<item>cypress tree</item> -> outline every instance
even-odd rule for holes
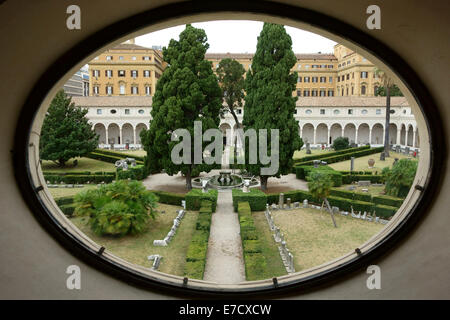
[[[209,46],[205,30],[195,28],[188,24],[184,31],[180,33],[179,41],[172,39],[167,48],[163,47],[163,59],[168,64],[157,84],[152,106],[150,128],[141,134],[142,142],[147,153],[146,164],[149,172],[157,172],[164,169],[167,174],[172,175],[181,172],[185,175],[187,189],[191,189],[191,178],[193,174],[202,171],[209,171],[213,165],[199,164],[194,164],[193,152],[194,148],[193,138],[191,139],[191,164],[176,164],[172,162],[171,151],[179,142],[171,141],[172,132],[177,129],[187,129],[193,137],[194,129],[194,121],[201,121],[203,132],[211,128],[218,128],[220,120],[220,110],[222,106],[222,93],[216,76],[212,70],[212,65],[210,61],[205,60],[205,54]]]
[[[295,150],[299,150],[303,144],[299,134],[299,128],[298,121],[294,119],[295,103],[297,99],[292,94],[296,87],[297,73],[291,71],[296,62],[296,58],[292,48],[292,40],[282,25],[265,23],[258,38],[257,47],[251,66],[246,75],[245,86],[246,93],[245,100],[245,108],[243,123],[245,130],[252,128],[258,133],[258,129],[268,129],[268,151],[270,155],[270,129],[279,129],[279,169],[273,176],[277,177],[290,173],[293,163],[293,154]],[[246,146],[246,168],[251,174],[260,176],[262,190],[267,190],[267,181],[270,176],[260,174],[260,168],[268,166],[260,164],[248,164],[249,159],[248,148]]]

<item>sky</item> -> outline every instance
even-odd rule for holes
[[[210,21],[212,22],[192,23],[194,27],[204,29],[207,35],[209,46],[208,53],[254,53],[256,50],[257,38],[261,31],[263,26],[263,22],[251,21]],[[333,47],[336,43],[328,39],[313,33],[299,29],[290,27],[286,27],[287,33],[291,36],[293,44],[293,51],[296,53],[315,53],[319,52],[326,53],[333,53]],[[182,25],[165,29],[138,37],[134,40],[136,44],[147,47],[158,46],[167,46],[171,38],[178,40],[180,34],[186,26]]]

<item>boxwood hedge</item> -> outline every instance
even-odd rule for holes
[[[249,192],[245,193],[240,189],[232,189],[232,195],[234,211],[237,212],[238,210],[238,202],[248,202],[250,207],[251,211],[260,211],[265,210],[266,205],[267,201],[267,195],[259,189],[251,188]]]
[[[217,204],[218,191],[214,189],[210,189],[205,193],[203,193],[201,189],[192,189],[192,190],[188,192],[185,196],[186,204],[186,209],[189,210],[199,210],[201,206],[201,202],[204,200],[208,200],[211,202],[212,208],[212,212],[215,212]]]

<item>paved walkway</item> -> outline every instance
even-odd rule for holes
[[[224,284],[235,284],[245,281],[245,274],[242,245],[240,235],[240,227],[237,213],[233,213],[232,196],[230,189],[225,191],[219,191],[218,201],[216,211],[212,216],[212,218],[204,276],[203,280]]]

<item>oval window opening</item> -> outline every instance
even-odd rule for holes
[[[338,36],[291,21],[292,27],[253,21],[211,21],[181,26],[147,34],[143,31],[92,54],[81,63],[82,68],[70,80],[81,73],[80,89],[84,96],[53,89],[38,111],[31,129],[41,135],[30,135],[29,142],[40,147],[29,150],[28,164],[33,185],[43,185],[38,196],[55,223],[78,241],[85,250],[102,253],[98,256],[126,273],[138,274],[140,281],[205,292],[252,292],[301,285],[324,274],[336,272],[379,247],[410,215],[420,196],[420,188],[426,181],[430,164],[430,138],[426,120],[408,86],[378,58]],[[243,23],[255,30],[252,39],[243,39],[244,43],[254,43],[253,49],[236,49],[234,53],[215,48],[214,28],[244,30]],[[269,152],[263,161],[251,135],[262,139],[261,129],[272,129],[266,139]],[[297,46],[305,32],[300,27],[331,37],[335,41],[313,34],[321,50],[310,43]],[[203,40],[185,45],[191,35]],[[58,136],[53,133],[63,131],[72,127],[69,135]],[[284,48],[281,39],[291,39],[291,44]],[[197,52],[197,60],[182,57]],[[296,113],[296,107],[307,108],[304,113]],[[111,116],[100,111],[110,107]],[[50,145],[65,145],[59,151]],[[62,108],[66,117],[59,118]]]

